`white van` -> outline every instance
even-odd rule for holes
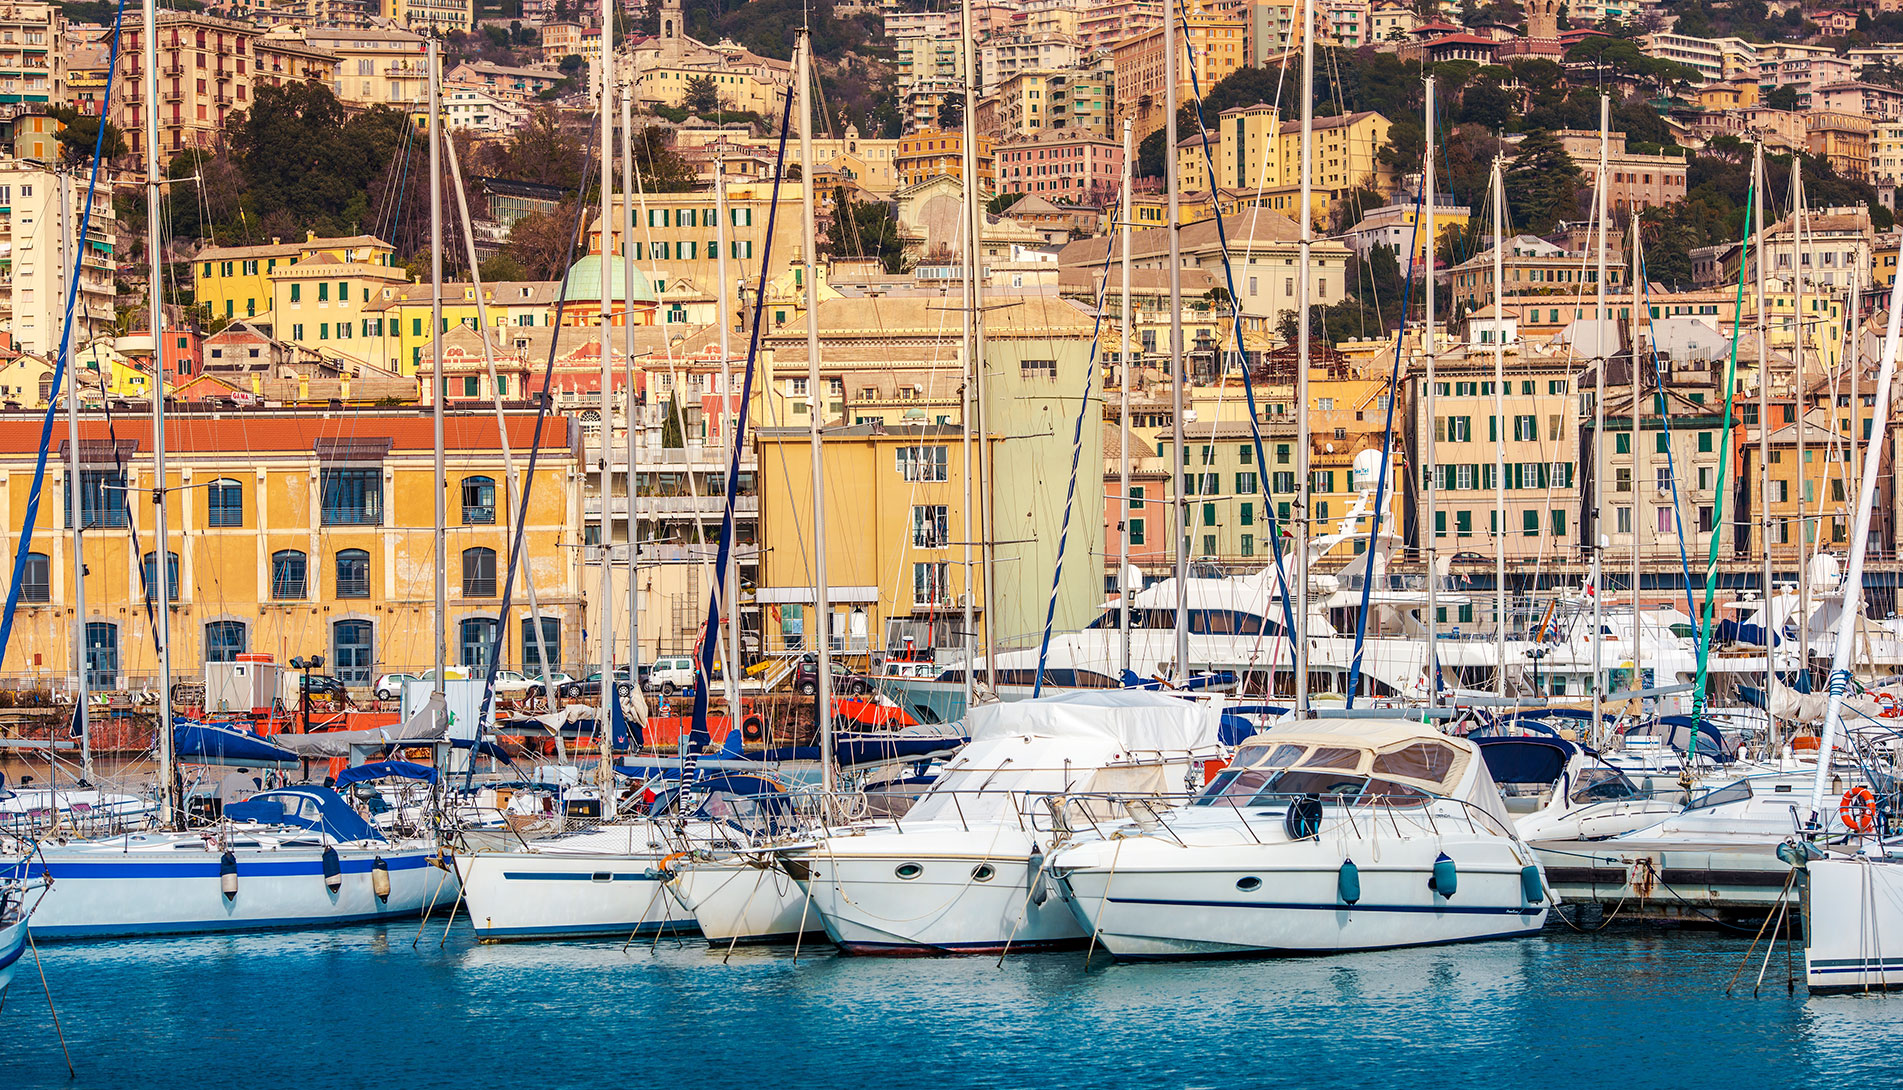
[[[691,687],[696,679],[696,664],[692,658],[685,657],[657,658],[647,673],[644,686],[649,690],[670,694]]]

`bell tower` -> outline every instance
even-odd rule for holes
[[[674,41],[683,36],[683,22],[681,8],[681,0],[661,0],[660,31],[659,36],[664,41]]]

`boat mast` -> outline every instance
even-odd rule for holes
[[[155,479],[152,496],[155,506],[155,629],[159,667],[158,734],[159,811],[165,828],[182,826],[184,817],[175,761],[171,705],[172,672],[170,646],[172,583],[168,547],[168,509],[165,410],[162,221],[162,181],[157,111],[159,101],[156,0],[143,0],[142,9],[146,32],[143,41],[146,152],[148,299],[152,336],[153,393],[152,408]]]
[[[981,366],[975,338],[978,320],[977,263],[974,257],[981,240],[982,217],[966,209],[962,213],[965,236],[962,276],[962,312],[961,439],[964,500],[962,562],[964,582],[963,605],[964,648],[963,693],[967,710],[974,704],[976,683],[975,649],[978,639],[974,551],[982,531],[976,513],[979,489],[974,471],[974,442],[985,443],[979,381]],[[966,137],[961,148],[961,196],[967,206],[976,200],[975,114],[975,70],[978,64],[970,5],[962,4],[960,39],[964,69]],[[984,567],[984,593],[987,597],[984,622],[988,633],[993,619],[989,608],[990,568]],[[984,645],[989,670],[989,638]]]
[[[1775,686],[1774,653],[1774,567],[1771,546],[1772,515],[1770,510],[1769,437],[1771,426],[1771,405],[1768,336],[1765,205],[1763,188],[1765,179],[1762,139],[1754,148],[1752,183],[1755,206],[1752,211],[1757,230],[1751,249],[1755,260],[1755,302],[1758,349],[1759,445],[1761,512],[1762,609],[1761,634],[1764,645],[1766,672],[1765,680],[1767,733],[1771,750],[1775,752],[1779,746],[1777,716],[1769,696]]]
[[[1643,290],[1643,269],[1640,222],[1635,213],[1629,222],[1632,239],[1630,354],[1632,411],[1633,499],[1633,545],[1631,561],[1632,617],[1632,689],[1641,692],[1646,688],[1642,667],[1643,633],[1641,598],[1643,520],[1640,516],[1640,501],[1648,488],[1645,477],[1649,459],[1642,443],[1644,406],[1642,389],[1643,355],[1641,345]],[[1634,718],[1642,717],[1645,697],[1635,697]],[[1665,435],[1662,414],[1660,435]]]
[[[1296,717],[1307,718],[1309,711],[1309,553],[1310,475],[1309,392],[1313,210],[1314,0],[1304,0],[1303,7],[1300,132],[1299,265],[1297,273],[1298,353],[1296,380],[1297,419],[1295,520],[1296,524],[1296,638],[1294,660],[1296,675]],[[1173,138],[1168,153],[1172,164],[1176,158]]]
[[[1595,194],[1595,208],[1597,221],[1595,350],[1598,358],[1595,368],[1594,423],[1592,433],[1591,474],[1595,500],[1591,506],[1587,547],[1590,559],[1591,620],[1592,724],[1590,735],[1600,747],[1606,740],[1603,721],[1605,677],[1603,669],[1603,624],[1602,549],[1606,540],[1603,530],[1603,512],[1606,501],[1603,462],[1605,372],[1609,362],[1606,333],[1609,316],[1607,293],[1608,268],[1607,259],[1609,227],[1607,201],[1609,142],[1609,95],[1600,95],[1600,138]],[[1496,299],[1502,286],[1496,273]]]
[[[1122,511],[1118,548],[1117,584],[1119,593],[1120,677],[1131,669],[1130,627],[1131,613],[1130,589],[1126,576],[1129,566],[1131,501],[1130,466],[1130,390],[1133,373],[1131,357],[1131,291],[1132,193],[1134,170],[1133,117],[1125,116],[1123,123],[1123,156],[1122,195],[1120,203],[1121,236],[1120,381],[1119,492]]]
[[[1496,305],[1496,325],[1493,348],[1494,375],[1493,382],[1493,418],[1499,433],[1495,445],[1494,559],[1495,563],[1495,650],[1496,656],[1495,695],[1503,699],[1506,694],[1506,632],[1508,628],[1505,553],[1506,515],[1505,510],[1505,446],[1506,438],[1504,348],[1501,307]],[[1496,156],[1492,166],[1493,267],[1495,283],[1503,283],[1503,266],[1505,210],[1504,183],[1500,157]]]
[[[1832,754],[1841,726],[1844,698],[1849,682],[1850,653],[1862,607],[1863,575],[1871,516],[1876,504],[1875,488],[1884,449],[1899,336],[1903,326],[1903,277],[1893,283],[1886,334],[1881,351],[1875,403],[1872,413],[1872,435],[1861,476],[1844,582],[1844,596],[1833,652],[1829,696],[1810,799],[1810,828],[1819,828],[1826,788],[1832,776]]]
[[[1186,682],[1189,677],[1188,617],[1189,605],[1188,585],[1190,536],[1186,478],[1185,411],[1183,352],[1179,173],[1176,150],[1178,139],[1178,55],[1175,0],[1170,1],[1164,20],[1164,78],[1166,97],[1166,126],[1165,153],[1168,229],[1169,346],[1172,393],[1172,441],[1174,460],[1174,484],[1176,596],[1174,628],[1177,678]]]
[[[1810,689],[1811,657],[1810,625],[1811,603],[1810,563],[1816,527],[1811,520],[1807,493],[1812,483],[1807,461],[1806,438],[1808,395],[1805,385],[1806,377],[1804,303],[1804,277],[1801,264],[1805,213],[1800,156],[1793,153],[1791,168],[1791,211],[1793,314],[1793,384],[1795,427],[1795,456],[1799,494],[1797,503],[1799,536],[1798,550],[1798,637],[1800,668],[1806,679],[1806,691]]]
[[[611,418],[614,379],[612,355],[613,315],[613,218],[612,205],[614,173],[613,141],[614,109],[613,0],[602,0],[601,64],[599,73],[600,171],[599,258],[600,377],[599,480],[600,513],[598,553],[600,577],[597,637],[601,678],[596,731],[600,746],[599,778],[602,786],[602,817],[613,817],[611,702],[614,698],[613,655],[615,645],[612,610],[612,515],[610,510],[613,445]]]
[[[1847,290],[1848,310],[1845,339],[1844,360],[1849,369],[1848,390],[1850,409],[1848,420],[1850,431],[1847,456],[1845,462],[1846,492],[1853,495],[1857,493],[1859,485],[1857,458],[1859,451],[1859,364],[1861,268],[1853,263]]]
[[[1426,577],[1426,676],[1429,707],[1438,705],[1437,625],[1438,621],[1438,576],[1436,571],[1438,470],[1436,464],[1436,422],[1435,279],[1436,256],[1435,175],[1435,77],[1429,74],[1425,81],[1425,147],[1422,182],[1424,205],[1422,228],[1427,242],[1426,276],[1424,283],[1425,317],[1422,345],[1425,354],[1424,415],[1426,426],[1421,429],[1424,444],[1423,477],[1425,512],[1421,531],[1423,565]],[[1370,552],[1376,547],[1370,542]]]
[[[966,267],[967,297],[970,314],[972,379],[976,413],[978,456],[981,482],[977,490],[987,498],[980,526],[980,546],[982,561],[983,635],[987,683],[995,694],[998,685],[995,649],[995,548],[990,515],[993,471],[986,391],[987,361],[983,298],[983,230],[985,219],[978,169],[979,163],[976,122],[980,78],[972,0],[961,0],[961,30],[965,62],[962,162],[965,209],[968,216]]]
[[[631,699],[645,700],[640,680],[639,603],[637,583],[639,540],[639,526],[636,495],[638,441],[636,424],[635,363],[635,326],[632,317],[636,271],[632,243],[635,227],[633,129],[633,84],[631,80],[621,94],[622,166],[622,244],[624,283],[624,441],[626,462],[624,484],[628,499],[627,528],[628,583],[626,601],[628,633],[627,644]],[[604,494],[603,511],[608,511],[608,499]],[[723,327],[722,343],[725,348],[725,331]]]
[[[441,709],[445,704],[447,588],[446,487],[444,412],[445,392],[443,334],[441,179],[442,175],[440,127],[443,119],[439,87],[440,43],[433,37],[427,42],[428,94],[430,146],[431,321],[433,456],[433,544],[436,560],[432,652],[433,671],[432,695]]]
[[[818,634],[816,696],[816,724],[819,734],[822,796],[829,811],[835,784],[833,745],[830,628],[830,599],[828,582],[823,451],[822,410],[826,403],[821,384],[821,351],[817,317],[817,243],[813,165],[811,88],[812,84],[810,28],[802,27],[797,33],[799,134],[802,170],[802,217],[809,397],[814,401],[809,416],[812,478],[816,625]]]
[[[715,158],[715,194],[717,267],[716,320],[719,327],[719,348],[721,356],[722,434],[729,445],[736,442],[737,416],[734,409],[730,344],[731,321],[725,292],[728,281],[726,232],[727,224],[726,182],[723,155]],[[737,570],[739,563],[737,550],[730,543],[728,564],[724,582],[728,629],[725,675],[730,718],[740,719],[739,677],[742,669]],[[725,483],[730,491],[738,486],[731,480]],[[735,529],[730,525],[725,531],[731,536]]]
[[[73,650],[76,669],[76,719],[81,749],[81,774],[89,783],[93,777],[85,638],[87,611],[84,586],[83,525],[82,509],[77,498],[80,494],[81,464],[78,413],[77,371],[71,366],[71,333],[69,328],[62,338],[62,352],[67,355],[65,393],[68,428],[68,525],[71,542],[71,566],[74,590]],[[74,267],[70,210],[72,202],[71,173],[62,167],[59,174],[60,269],[62,280],[70,276],[74,283],[63,285],[62,300],[75,297],[80,274]]]

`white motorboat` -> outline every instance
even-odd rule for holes
[[[1349,718],[1293,724],[1256,735],[1239,750],[1234,763],[1189,804],[1130,823],[1083,828],[1051,855],[1051,869],[1079,925],[1119,959],[1326,953],[1532,935],[1543,927],[1550,904],[1537,858],[1515,835],[1508,813],[1475,745],[1422,725],[1389,718]]]
[[[297,786],[266,791],[225,807],[225,821],[191,832],[146,831],[93,840],[44,841],[12,871],[17,880],[53,879],[33,918],[36,935],[49,939],[109,937],[320,926],[415,916],[455,901],[456,887],[433,843],[422,839],[388,839],[327,787]]]
[[[803,937],[824,939],[823,921],[804,890],[770,855],[762,853],[730,853],[723,856],[682,860],[668,870],[668,889],[694,921],[710,947],[791,942]]]
[[[0,879],[0,1003],[4,1003],[8,988],[27,948],[29,919],[36,905],[36,896],[45,886],[44,880],[27,883]]]
[[[1809,861],[1804,903],[1806,976],[1811,992],[1845,992],[1903,988],[1903,855],[1897,852],[1898,845],[1875,843],[1854,855],[1833,855]]]
[[[898,821],[840,829],[780,854],[782,864],[810,896],[830,938],[846,952],[869,954],[953,954],[1022,951],[1080,945],[1087,935],[1059,898],[1044,866],[1052,831],[1033,812],[1045,797],[1077,792],[1117,792],[1128,797],[1181,795],[1199,760],[1219,755],[1220,700],[1192,700],[1156,692],[1109,690],[979,706],[966,720],[972,741],[946,764],[929,791]]]
[[[763,773],[725,772],[696,781],[684,820],[673,811],[680,803],[678,786],[665,788],[642,816],[542,838],[512,850],[459,852],[455,859],[471,924],[482,941],[599,937],[639,937],[695,931],[696,919],[667,892],[665,881],[675,863],[688,859],[696,850],[724,855],[751,849],[757,840],[780,832],[792,809],[783,784]]]
[[[1626,773],[1603,760],[1598,753],[1575,742],[1554,735],[1528,734],[1469,738],[1478,746],[1522,841],[1533,844],[1546,840],[1595,840],[1620,835],[1653,824],[1681,810],[1672,798],[1655,797],[1640,788]]]

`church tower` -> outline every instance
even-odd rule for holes
[[[1557,23],[1559,0],[1523,0],[1523,6],[1526,16],[1526,38],[1531,41],[1552,41],[1558,38],[1558,30]]]
[[[681,7],[681,0],[661,0],[660,30],[659,37],[664,41],[676,41],[685,35]],[[1529,0],[1530,4],[1538,0]]]

